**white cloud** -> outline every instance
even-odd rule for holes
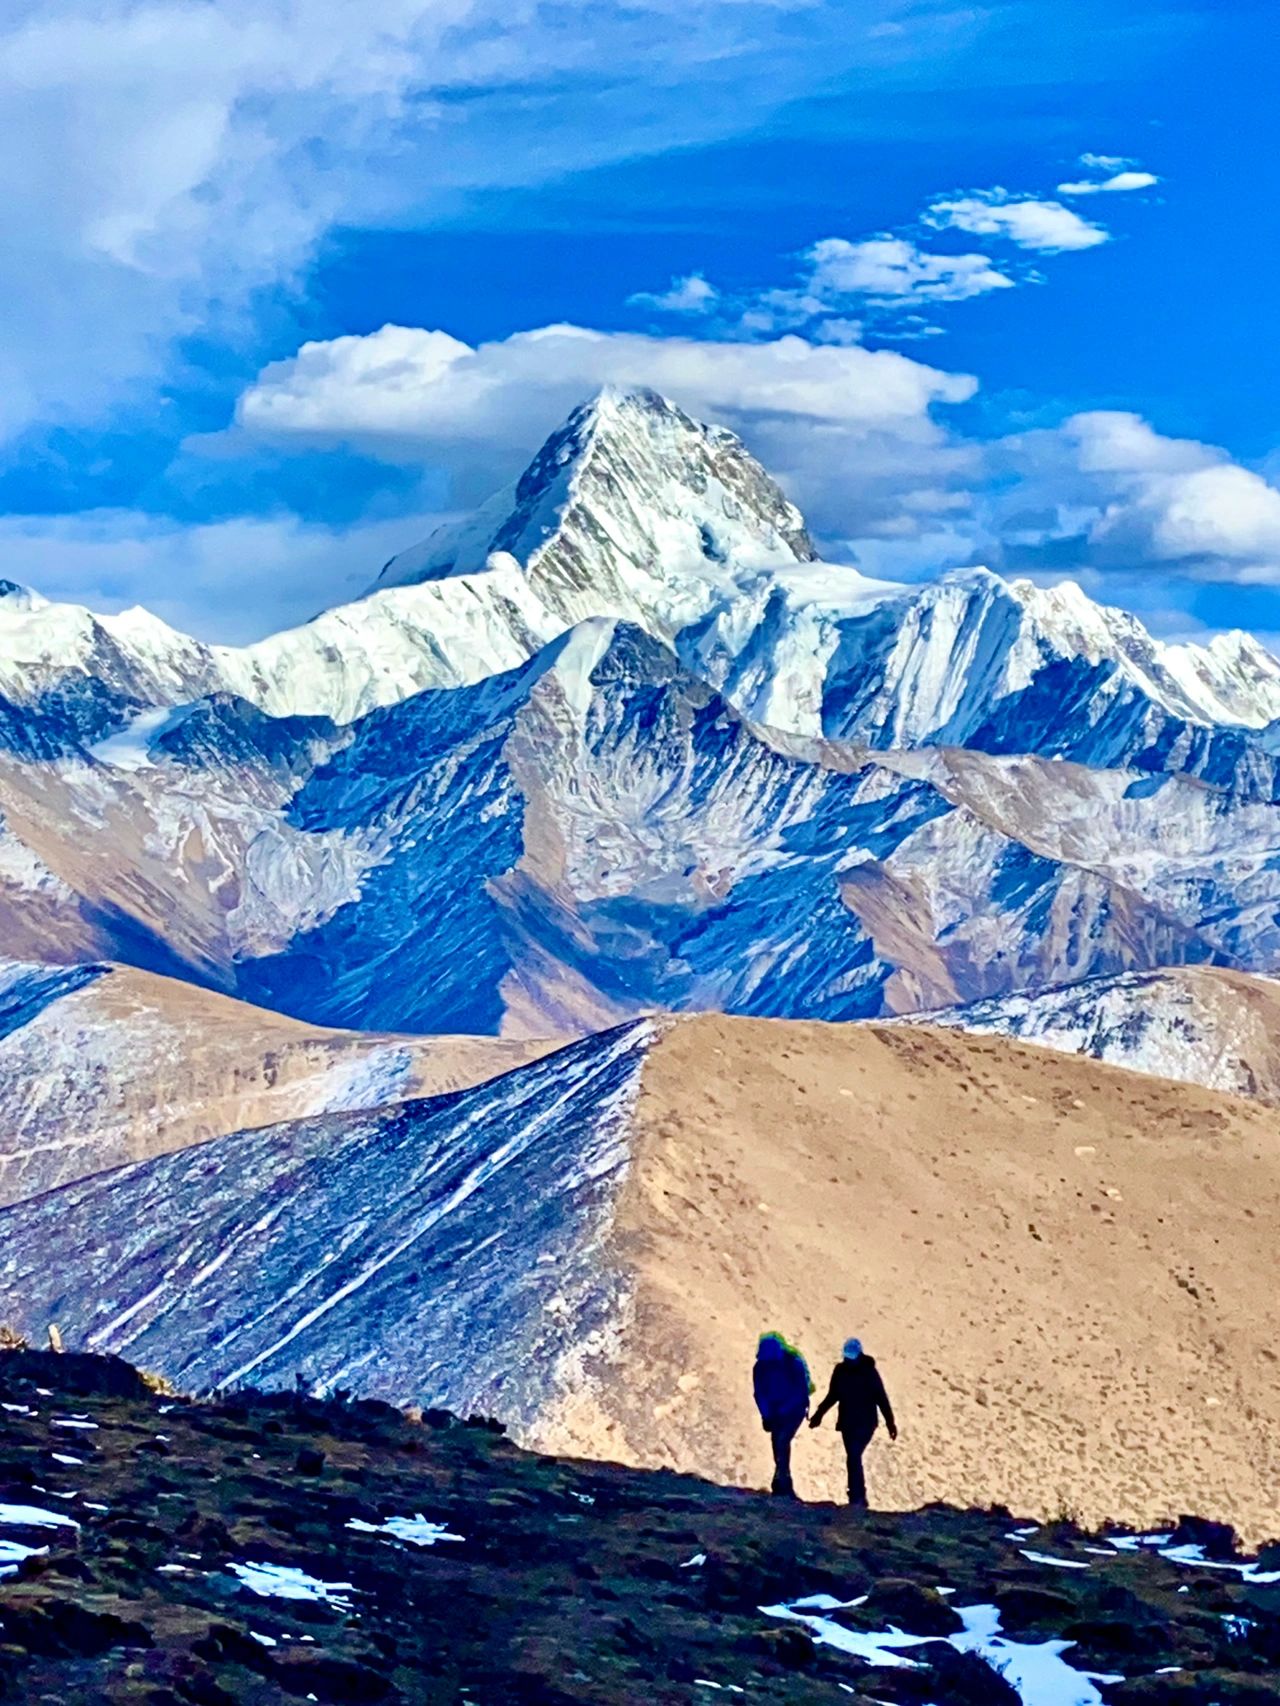
[[[1197,469],[1221,458],[1222,453],[1213,451],[1196,441],[1172,438],[1161,434],[1142,417],[1129,411],[1101,410],[1078,413],[1068,418],[1059,430],[1064,440],[1072,447],[1075,464],[1086,474],[1128,478],[1180,473]]]
[[[972,397],[977,382],[890,351],[836,343],[819,345],[789,334],[766,342],[701,341],[553,326],[474,348],[437,331],[388,326],[375,334],[306,345],[293,360],[267,367],[240,400],[238,435],[279,445],[344,446],[408,466],[427,464],[448,473],[455,493],[475,502],[518,474],[543,438],[603,382],[649,385],[700,418],[730,425],[804,509],[816,531],[841,552],[884,563],[885,541],[892,540],[895,563],[944,559],[936,526],[936,507],[926,515],[909,514],[902,492],[961,490],[981,472],[973,447],[954,443],[937,409]]]
[[[424,514],[336,529],[309,525],[294,516],[220,522],[193,527],[165,521],[135,510],[100,510],[69,516],[0,516],[0,576],[38,589],[44,596],[111,612],[141,603],[173,625],[209,641],[241,643],[310,618],[320,609],[359,596],[388,556],[431,530],[443,517]]]
[[[807,288],[823,300],[862,296],[872,301],[892,301],[908,297],[925,301],[957,301],[1013,286],[1014,280],[1000,271],[982,254],[943,255],[925,252],[906,239],[887,235],[856,241],[833,237],[821,240],[806,253],[811,266]]]
[[[1002,236],[1023,248],[1047,253],[1087,249],[1109,241],[1107,230],[1086,220],[1057,201],[1032,198],[1012,198],[1002,189],[958,198],[934,201],[924,215],[926,223],[940,229],[954,228],[978,235]]]
[[[973,378],[937,369],[896,353],[838,344],[818,346],[792,335],[765,342],[711,342],[555,325],[473,348],[441,331],[387,325],[376,333],[305,344],[294,358],[268,366],[240,399],[236,418],[245,430],[269,437],[353,445],[373,453],[409,458],[454,454],[468,445],[495,444],[528,450],[584,397],[606,382],[649,385],[708,418],[791,417],[862,431],[894,429],[927,419],[932,404],[965,401],[977,390]]]
[[[673,279],[668,290],[660,293],[638,292],[628,298],[629,305],[647,307],[663,313],[686,315],[704,315],[713,311],[720,298],[720,291],[698,272],[686,276]]]
[[[1257,472],[1232,461],[1223,450],[1201,442],[1164,436],[1138,415],[1120,411],[1094,411],[1070,417],[1057,429],[1027,434],[992,448],[991,461],[1004,477],[1004,491],[987,519],[992,532],[1022,553],[1021,566],[1036,562],[1115,575],[1176,572],[1188,580],[1280,584],[1280,490]]]
[[[1159,181],[1158,177],[1150,172],[1134,170],[1123,170],[1101,181],[1082,181],[1061,183],[1057,187],[1059,194],[1077,196],[1104,193],[1129,192],[1154,187]]]
[[[736,134],[842,65],[883,63],[887,49],[841,27],[839,8],[794,0],[601,0],[585,28],[580,14],[536,0],[58,0],[9,0],[0,15],[0,187],[10,239],[0,256],[6,334],[0,352],[0,438],[31,425],[94,420],[122,402],[151,396],[178,339],[194,330],[213,342],[238,338],[263,286],[296,287],[326,231],[339,222],[378,227],[454,212],[476,189],[544,182],[571,171]],[[891,18],[906,0],[858,0],[864,23]],[[949,41],[926,31],[927,51],[948,58]]]

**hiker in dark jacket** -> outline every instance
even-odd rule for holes
[[[773,1494],[794,1497],[790,1463],[792,1441],[808,1412],[812,1385],[806,1363],[798,1351],[779,1333],[769,1332],[760,1337],[753,1373],[754,1396],[764,1430],[770,1435],[775,1467],[772,1485]]]
[[[837,1429],[843,1438],[848,1466],[848,1501],[851,1506],[867,1507],[867,1495],[862,1457],[878,1425],[878,1418],[882,1413],[891,1440],[897,1440],[897,1428],[888,1396],[874,1359],[863,1352],[860,1340],[852,1338],[845,1342],[842,1359],[833,1370],[828,1391],[811,1418],[810,1427],[817,1428],[830,1408],[837,1406]]]

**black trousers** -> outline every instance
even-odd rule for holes
[[[801,1418],[772,1426],[769,1430],[775,1466],[771,1490],[776,1494],[789,1494],[793,1492],[791,1469],[791,1452],[793,1440],[800,1425]]]
[[[866,1508],[868,1501],[862,1458],[875,1430],[873,1424],[871,1428],[861,1427],[841,1431],[846,1453],[848,1482],[848,1503],[852,1506]]]

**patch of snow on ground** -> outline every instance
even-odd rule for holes
[[[1102,1698],[1096,1686],[1089,1678],[1066,1663],[1061,1654],[1074,1643],[1054,1639],[1041,1643],[1020,1643],[1000,1634],[1000,1613],[993,1604],[956,1608],[965,1626],[964,1633],[948,1638],[957,1651],[975,1653],[1012,1683],[1025,1706],[1101,1706]]]
[[[1021,1548],[1021,1554],[1031,1562],[1059,1568],[1080,1570],[1091,1568],[1086,1562],[1078,1560],[1068,1559],[1042,1553],[1025,1548]]]
[[[902,1657],[896,1649],[931,1644],[937,1637],[913,1636],[892,1628],[883,1632],[864,1632],[850,1630],[820,1615],[809,1615],[786,1604],[760,1607],[765,1615],[796,1621],[805,1625],[816,1642],[834,1647],[875,1666],[895,1668],[916,1668],[916,1661]],[[838,1601],[827,1609],[834,1609]]]
[[[411,1051],[399,1045],[388,1045],[347,1061],[339,1062],[317,1081],[318,1094],[309,1113],[324,1114],[379,1107],[406,1097],[412,1088],[414,1061]]]
[[[29,1547],[15,1541],[0,1539],[0,1578],[15,1574],[21,1562],[32,1556],[46,1555],[49,1547]]]
[[[1189,1567],[1223,1570],[1237,1573],[1246,1581],[1262,1585],[1280,1582],[1280,1570],[1260,1570],[1256,1562],[1208,1559],[1204,1554],[1203,1548],[1196,1544],[1185,1544],[1179,1546],[1160,1549],[1160,1556],[1172,1562]]]
[[[463,1542],[465,1537],[448,1531],[445,1525],[430,1521],[420,1514],[413,1517],[392,1517],[379,1524],[372,1524],[359,1519],[352,1519],[346,1524],[347,1530],[403,1540],[418,1546],[430,1546],[440,1541]]]
[[[872,1666],[917,1669],[920,1660],[904,1657],[904,1650],[945,1641],[957,1651],[976,1654],[1011,1683],[1025,1706],[1103,1706],[1095,1681],[1122,1680],[1079,1672],[1061,1658],[1074,1643],[1054,1639],[1041,1643],[1022,1643],[1001,1635],[999,1610],[992,1604],[957,1608],[964,1627],[963,1632],[948,1637],[912,1636],[892,1627],[885,1631],[864,1632],[847,1629],[829,1618],[804,1612],[799,1607],[820,1605],[825,1610],[835,1609],[841,1604],[822,1594],[803,1601],[759,1608],[766,1615],[804,1623],[815,1641],[842,1650]]]
[[[41,1507],[23,1504],[0,1503],[0,1526],[25,1527],[67,1527],[78,1529],[80,1525],[68,1516],[46,1510]]]
[[[151,754],[151,743],[180,724],[191,714],[192,706],[182,706],[175,709],[166,707],[147,709],[137,714],[120,730],[88,747],[89,754],[100,762],[121,770],[132,771],[155,767],[155,761]]]
[[[351,1609],[351,1600],[345,1596],[354,1590],[354,1585],[348,1582],[328,1583],[311,1576],[299,1568],[265,1563],[246,1562],[229,1564],[228,1569],[246,1587],[259,1596],[328,1604],[340,1609]]]

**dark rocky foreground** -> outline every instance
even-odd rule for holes
[[[800,1703],[860,1698],[904,1706],[982,1706],[989,1701],[1051,1706],[1280,1701],[1280,1558],[1243,1568],[1226,1533],[1189,1522],[1163,1546],[1125,1550],[1064,1524],[1022,1531],[1008,1513],[931,1508],[907,1514],[854,1515],[833,1507],[793,1505],[667,1473],[539,1457],[518,1450],[493,1426],[432,1413],[414,1420],[380,1404],[250,1394],[201,1404],[154,1394],[125,1363],[14,1350],[0,1357],[0,1698],[30,1702],[146,1702],[153,1706],[280,1702],[657,1703],[733,1698]],[[877,1667],[832,1642],[894,1629],[934,1639],[881,1651],[900,1663]],[[791,1621],[759,1609],[817,1593],[862,1603]],[[964,1645],[976,1622],[999,1630],[992,1663]],[[427,1527],[385,1530],[387,1519],[420,1517],[462,1539],[430,1538]]]

